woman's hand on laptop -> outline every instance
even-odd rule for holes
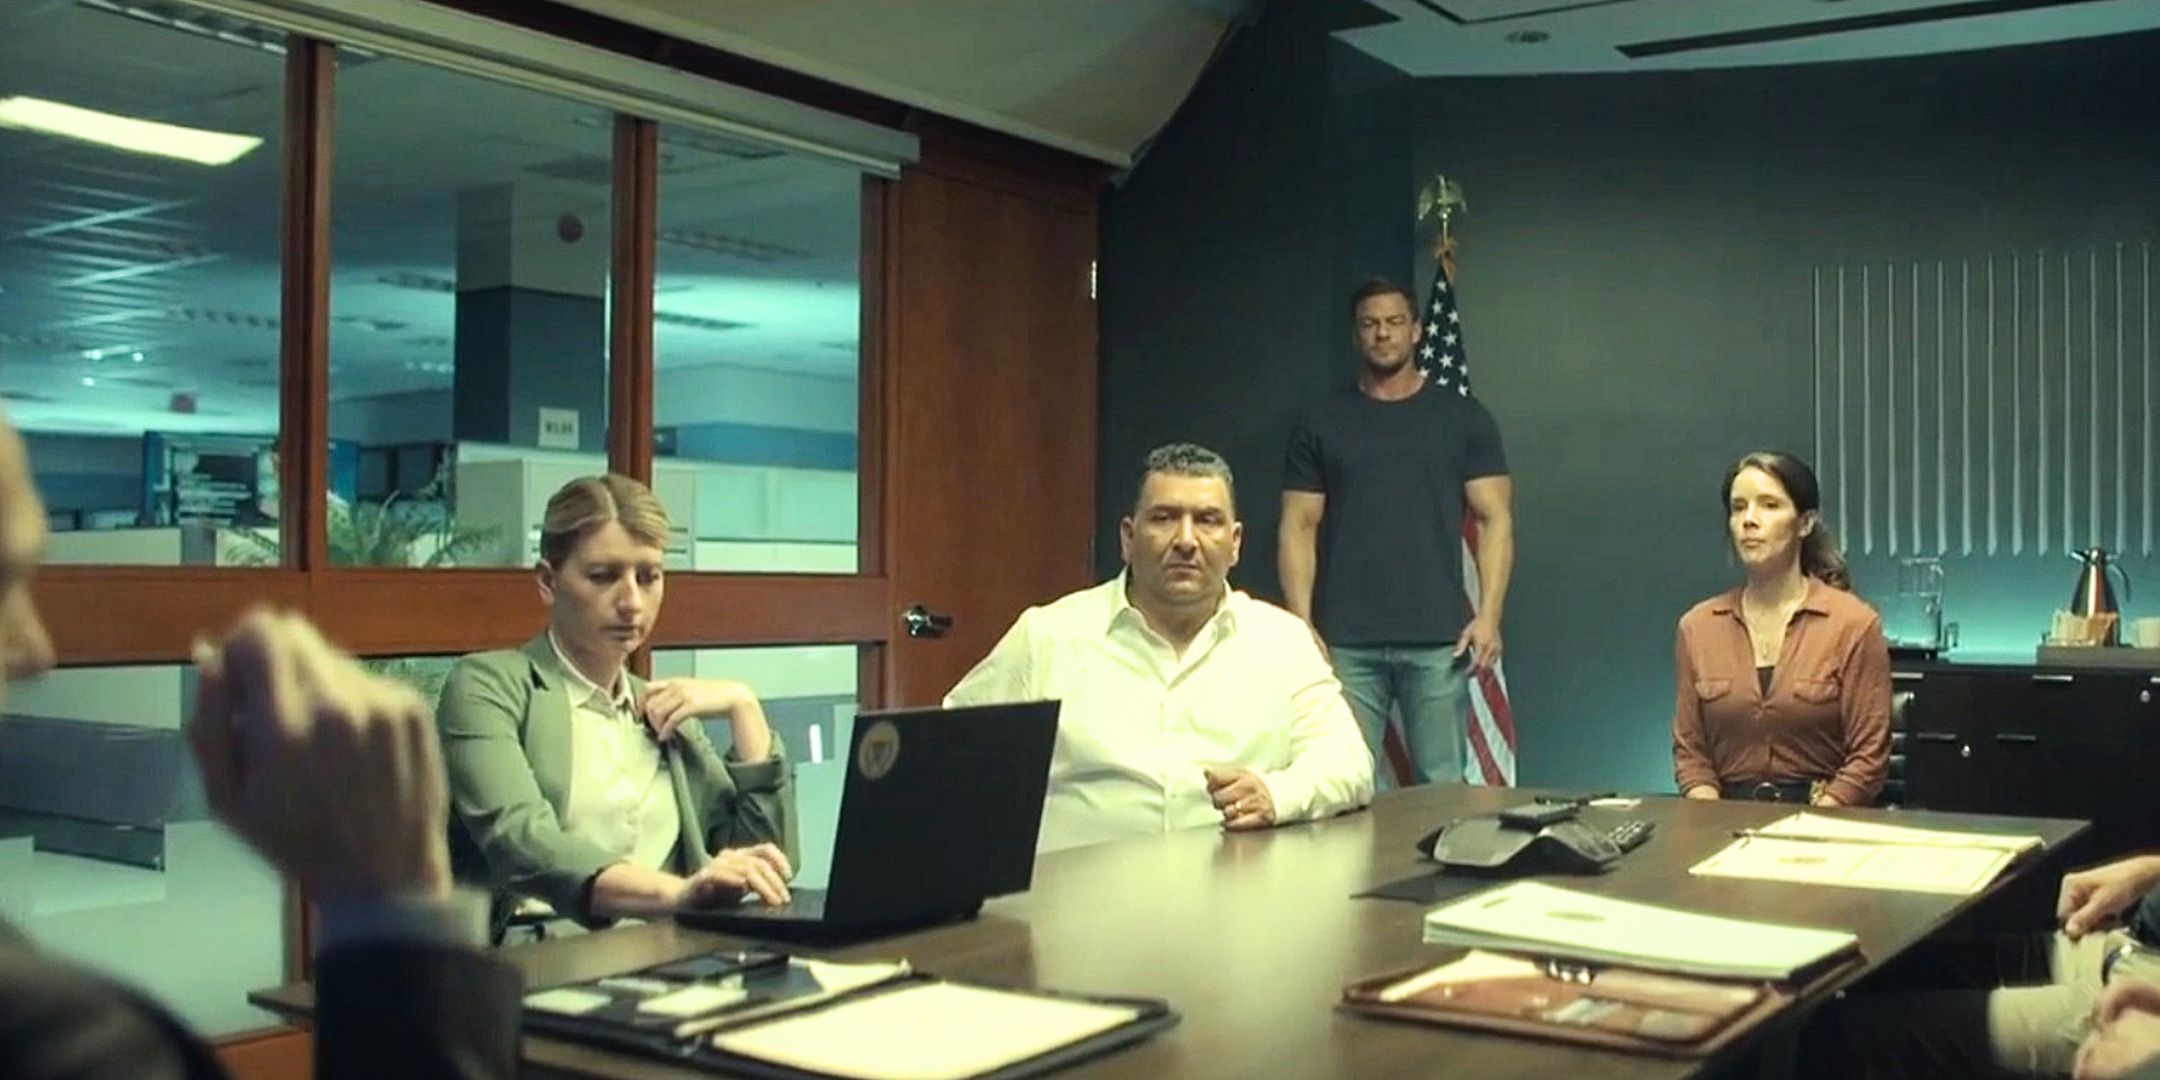
[[[754,893],[766,904],[776,906],[787,903],[790,896],[787,882],[794,872],[784,852],[769,842],[746,847],[724,849],[716,853],[708,865],[689,878],[688,902],[694,906],[709,906],[739,900],[745,893]]]

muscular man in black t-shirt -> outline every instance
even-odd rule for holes
[[[1352,295],[1355,341],[1362,357],[1357,389],[1315,406],[1295,432],[1288,448],[1279,539],[1279,571],[1288,607],[1313,625],[1332,661],[1379,765],[1390,711],[1400,712],[1415,783],[1463,780],[1469,673],[1497,662],[1501,646],[1500,622],[1513,556],[1511,485],[1499,433],[1491,415],[1473,398],[1430,386],[1411,360],[1421,335],[1411,296],[1399,286],[1375,278]],[[1477,519],[1480,608],[1471,618],[1463,588],[1462,529],[1466,512]],[[1375,768],[1384,788],[1389,769]]]

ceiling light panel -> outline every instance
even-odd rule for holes
[[[262,137],[196,128],[111,113],[63,102],[27,96],[0,97],[0,127],[40,133],[135,153],[174,158],[212,166],[228,165],[263,145]]]
[[[777,244],[768,243],[697,229],[678,228],[660,230],[657,239],[661,244],[724,255],[755,262],[768,263],[788,259],[803,259],[811,257],[812,253],[803,249]]]

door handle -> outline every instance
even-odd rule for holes
[[[1953,743],[1957,741],[1957,736],[1953,733],[1925,731],[1917,731],[1911,733],[1912,740],[1919,742],[1942,743]]]
[[[2030,679],[2035,683],[2062,684],[2074,684],[2076,675],[2064,673],[2034,673]]]
[[[907,636],[919,639],[930,639],[941,638],[955,624],[952,616],[933,612],[918,603],[903,610],[901,617]]]
[[[1998,733],[1994,736],[1998,743],[2011,744],[2036,744],[2038,740],[2037,735],[2028,733]]]

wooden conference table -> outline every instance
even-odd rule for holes
[[[1148,1041],[1059,1074],[1072,1077],[1374,1077],[1436,1072],[1488,1078],[1577,1076],[1661,1078],[1691,1076],[1706,1064],[1354,1017],[1333,1008],[1346,982],[1444,952],[1420,943],[1421,904],[1350,896],[1421,871],[1413,842],[1438,822],[1528,801],[1532,791],[1451,786],[1390,792],[1363,813],[1260,833],[1226,834],[1204,828],[1056,853],[1040,859],[1029,894],[990,901],[977,919],[832,951],[833,959],[908,958],[919,970],[978,982],[1166,998],[1183,1015],[1182,1024]],[[1817,988],[1816,998],[1878,967],[1981,899],[1693,877],[1686,868],[1730,841],[1733,829],[1761,825],[1794,811],[1789,805],[1654,798],[1632,811],[1591,810],[1585,819],[1600,825],[1635,816],[1656,821],[1655,835],[1604,876],[1551,879],[1571,887],[1723,915],[1844,929],[1857,933],[1868,963],[1838,984]],[[732,944],[728,938],[657,922],[514,947],[503,954],[523,970],[530,989],[600,977]],[[710,1074],[541,1037],[527,1037],[522,1048],[531,1075],[672,1079]],[[2078,821],[1862,810],[1845,812],[1864,818],[2040,834],[2053,854],[2086,826]],[[303,1020],[314,1006],[311,987],[299,984],[251,995],[255,1004]],[[2060,873],[2059,861],[2043,854],[2007,871],[1995,890],[2021,875]]]

